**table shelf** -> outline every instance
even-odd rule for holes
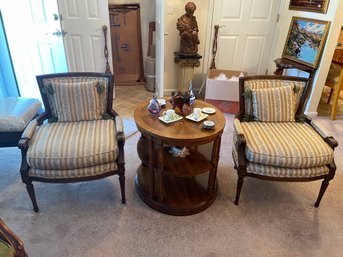
[[[212,166],[209,159],[203,154],[196,150],[191,150],[189,155],[185,157],[174,157],[169,151],[171,146],[163,146],[163,169],[162,173],[165,175],[169,175],[179,177],[190,177],[198,175],[210,170]],[[145,165],[149,165],[149,158],[148,143],[146,139],[142,137],[137,144],[137,148],[138,154],[141,160]],[[155,158],[152,167],[156,170],[158,169],[157,158]],[[156,148],[153,155],[157,156]]]
[[[218,185],[216,179],[214,194],[208,194],[206,181],[199,181],[193,177],[181,177],[165,176],[163,182],[163,187],[164,191],[163,198],[160,202],[155,198],[149,197],[150,179],[149,170],[141,165],[138,169],[136,178],[135,179],[135,184],[136,190],[143,201],[151,207],[167,214],[180,216],[189,215],[201,212],[210,206],[216,198]],[[155,188],[159,188],[156,183]]]

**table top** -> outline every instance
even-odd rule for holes
[[[181,120],[170,123],[164,123],[159,118],[165,110],[171,109],[172,105],[168,101],[164,109],[163,107],[158,115],[152,115],[147,108],[149,103],[145,102],[138,104],[134,112],[134,119],[139,130],[139,131],[158,138],[176,141],[181,140],[194,141],[210,139],[215,137],[222,133],[226,122],[223,113],[216,107],[200,100],[196,100],[193,105],[193,108],[199,108],[208,107],[215,108],[216,112],[213,114],[209,114],[205,120],[212,120],[215,124],[214,129],[210,130],[203,129],[202,126],[203,121],[197,122],[184,118]]]

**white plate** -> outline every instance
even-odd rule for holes
[[[201,113],[201,117],[199,119],[195,119],[194,115],[192,112],[190,115],[186,116],[187,119],[197,122],[199,122],[203,120],[208,117],[208,114]]]
[[[166,105],[166,100],[164,99],[157,99],[157,100],[160,105],[161,106]],[[150,101],[151,104],[152,100],[152,98]]]
[[[216,112],[215,108],[208,107],[204,107],[203,109],[202,107],[202,112],[208,114],[214,114]]]
[[[157,100],[161,106],[166,105],[166,100],[164,99],[157,99]]]
[[[178,121],[182,119],[183,119],[183,117],[176,114],[175,113],[175,117],[174,119],[166,120],[164,115],[159,117],[160,120],[165,123],[170,123]]]

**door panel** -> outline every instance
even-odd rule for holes
[[[107,38],[107,42],[109,54],[109,62],[111,66],[112,62],[111,51],[111,43],[109,39],[109,25],[108,4],[108,0],[58,0],[59,10],[63,17],[62,26],[66,33],[64,37],[68,66],[71,71],[76,71],[81,72],[85,71],[98,72],[105,72],[106,68],[106,63],[104,55],[104,37],[102,29],[103,25],[106,25],[108,29]]]
[[[74,34],[69,36],[70,37],[65,39],[66,45],[68,45],[67,54],[68,52],[67,57],[69,65],[69,69],[72,71],[84,71],[86,70],[85,66],[85,62],[83,58],[84,56],[84,51],[82,41],[82,37],[83,36]]]
[[[234,56],[235,51],[236,53],[238,37],[233,35],[231,36],[222,36],[218,38],[218,45],[224,45],[226,46],[222,49],[220,54],[217,54],[217,59],[216,64],[217,62],[217,68],[222,67],[227,67],[225,66],[233,67],[234,63],[234,59],[232,58],[227,58],[227,56]]]
[[[272,45],[278,10],[279,10],[280,0],[228,0],[216,0],[214,4],[214,9],[213,24],[224,25],[219,30],[218,36],[217,65],[217,69],[226,69],[247,71],[250,74],[264,74],[268,65],[269,56]]]
[[[251,20],[255,19],[257,20],[266,19],[266,20],[270,19],[271,10],[272,4],[272,0],[257,0],[259,1],[254,0],[252,4],[250,19]],[[265,7],[269,7],[270,8],[265,8]]]
[[[246,45],[244,53],[243,62],[244,71],[248,72],[248,74],[256,74],[259,72],[257,68],[261,66],[262,59],[262,56],[265,43],[265,37],[261,36],[247,36],[246,41]]]

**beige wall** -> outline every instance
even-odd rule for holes
[[[141,13],[140,11],[141,19],[141,25],[142,43],[143,59],[144,61],[147,55],[148,45],[149,23],[150,22],[155,21],[156,14],[155,5],[155,0],[108,0],[109,4],[132,4],[139,3],[141,8]]]
[[[184,6],[189,1],[185,0],[165,0],[165,40],[164,81],[164,92],[166,96],[169,96],[171,92],[177,89],[177,81],[178,75],[177,68],[177,64],[174,63],[174,52],[179,50],[180,43],[179,40],[179,32],[176,28],[176,23],[178,18],[185,13]],[[209,2],[208,0],[193,0],[197,7],[197,8],[194,14],[196,17],[198,23],[199,33],[199,37],[200,43],[198,53],[204,57],[200,60],[201,66],[195,69],[193,82],[194,88],[200,88],[202,82],[203,76],[203,67],[205,51],[205,42],[210,39],[206,37]],[[173,13],[171,14],[167,14],[171,6]]]
[[[278,35],[275,41],[276,43],[274,55],[273,54],[269,66],[269,70],[271,71],[275,70],[275,66],[272,60],[281,57],[284,45],[286,40],[291,19],[294,16],[310,18],[331,21],[331,26],[321,60],[313,82],[312,92],[305,112],[310,115],[316,115],[317,108],[322,92],[323,88],[337,41],[341,26],[343,23],[343,17],[342,13],[343,9],[343,0],[330,0],[328,10],[326,14],[310,12],[294,11],[288,9],[289,4],[289,0],[284,0],[284,4],[281,9],[280,22],[278,26]]]

